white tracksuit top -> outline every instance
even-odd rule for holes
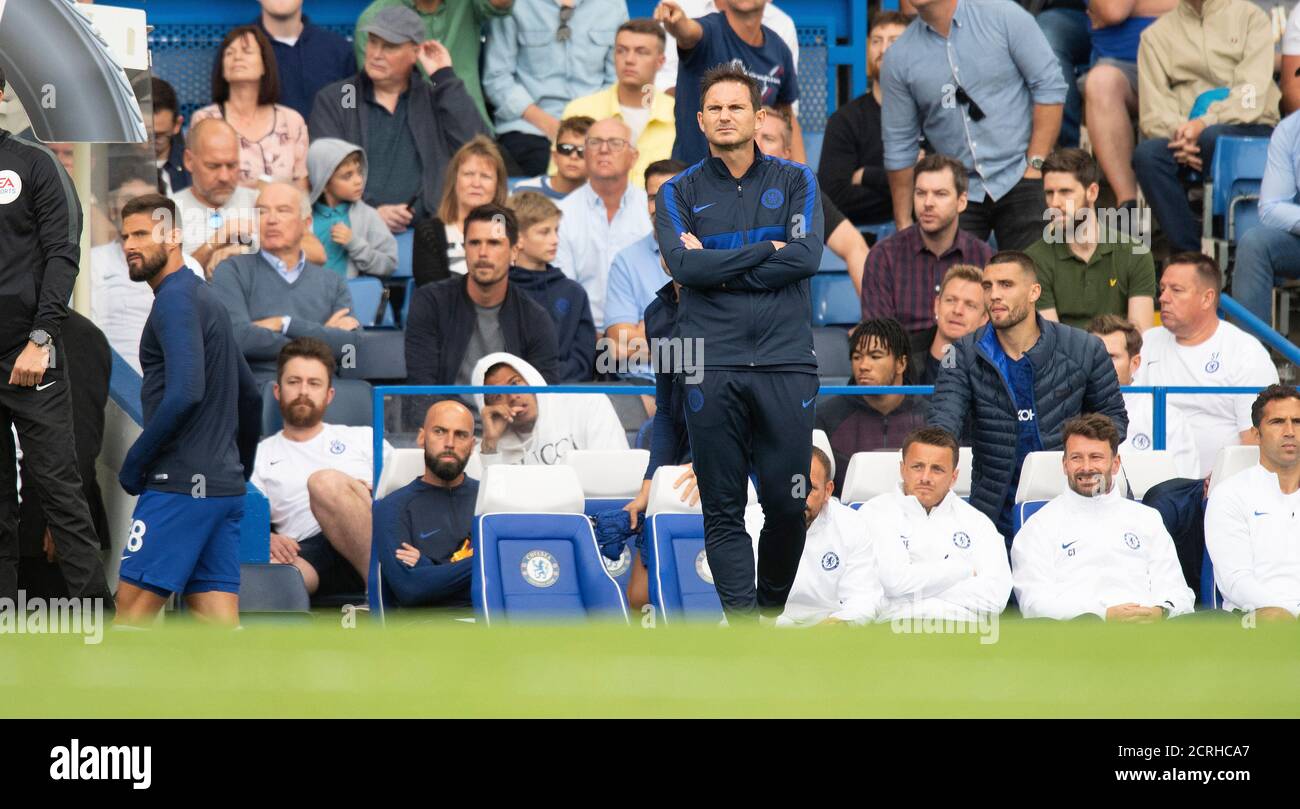
[[[1210,497],[1205,519],[1205,540],[1213,564],[1215,581],[1223,597],[1224,609],[1250,610],[1265,607],[1281,607],[1300,618],[1300,493],[1283,494],[1276,474],[1257,464],[1217,484]]]
[[[867,527],[860,513],[831,497],[808,529],[798,570],[784,611],[777,621],[777,626],[810,626],[828,617],[859,625],[871,622],[876,618],[883,594],[876,570]]]
[[[1004,540],[988,518],[951,491],[929,514],[915,497],[903,494],[901,485],[894,491],[881,494],[862,505],[861,512],[871,528],[876,564],[886,599],[879,620],[907,618],[932,618],[975,622],[980,614],[999,614],[1005,609],[1013,584]]]
[[[1014,539],[1011,554],[1016,594],[1022,614],[1027,618],[1072,619],[1088,613],[1104,618],[1109,607],[1132,602],[1144,607],[1164,606],[1172,617],[1194,610],[1194,592],[1186,585],[1173,541],[1156,510],[1120,496],[1113,484],[1110,493],[1096,497],[1084,497],[1070,490],[1052,499],[1028,520]]]

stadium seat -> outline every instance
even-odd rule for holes
[[[812,440],[813,447],[821,450],[826,456],[830,463],[829,476],[834,479],[836,471],[836,464],[833,450],[826,432],[820,429],[813,429]]]
[[[1252,137],[1225,136],[1217,140],[1209,174],[1205,178],[1204,189],[1207,211],[1203,218],[1203,253],[1217,257],[1221,269],[1227,269],[1231,249],[1236,240],[1234,210],[1242,200],[1258,200],[1260,186],[1267,161],[1268,137]],[[1222,221],[1224,228],[1221,236],[1215,229],[1216,218]]]
[[[391,328],[395,326],[392,308],[388,302],[388,295],[383,283],[378,278],[363,276],[346,281],[353,302],[352,314],[361,324],[363,328],[384,327]]]
[[[852,375],[848,334],[843,327],[813,327],[814,349],[818,364],[818,374],[823,383],[832,385],[847,384]]]
[[[810,293],[812,304],[812,323],[814,327],[839,325],[851,327],[861,321],[861,306],[859,297],[851,279],[847,272],[823,272],[817,274],[810,279]]]
[[[892,221],[883,222],[858,226],[858,230],[865,236],[873,237],[867,240],[873,245],[892,235],[897,232],[896,224]]]
[[[971,447],[959,447],[958,476],[952,490],[960,496],[968,499],[971,494],[973,462],[973,451]]]
[[[240,569],[239,610],[242,616],[251,613],[285,613],[310,614],[310,599],[301,574],[295,566],[287,564],[258,564],[242,563]]]
[[[403,232],[395,235],[398,251],[398,258],[396,267],[390,278],[395,279],[410,278],[412,274],[413,250],[413,229],[409,228]]]
[[[406,282],[405,294],[403,296],[401,315],[401,328],[406,329],[408,322],[408,317],[411,303],[415,293],[416,287],[414,279],[410,278]]]
[[[477,499],[473,529],[474,565],[471,589],[474,611],[485,623],[536,620],[569,620],[598,617],[628,622],[628,611],[623,591],[606,569],[590,522],[583,512],[584,499],[577,473],[572,466],[493,465],[485,468]]]
[[[1259,446],[1226,446],[1219,450],[1212,468],[1209,492],[1212,494],[1216,486],[1223,481],[1242,471],[1259,463]]]
[[[847,265],[842,257],[829,249],[824,249],[821,255],[819,266],[819,272],[847,272]]]
[[[270,526],[270,510],[268,498],[251,483],[246,483],[244,513],[240,526],[240,563],[264,564],[269,562]]]
[[[1121,464],[1133,498],[1141,500],[1150,488],[1162,482],[1180,477],[1172,454],[1166,450],[1156,451],[1132,452],[1122,456]]]
[[[346,379],[364,379],[369,381],[400,382],[406,379],[405,346],[405,333],[397,329],[375,329],[360,332],[355,356],[340,369],[339,376]]]
[[[377,490],[377,498],[386,497],[394,491],[408,484],[417,477],[423,476],[425,470],[423,449],[419,447],[412,448],[398,448],[393,450],[388,461],[383,465]]]
[[[856,508],[877,495],[892,491],[901,483],[901,475],[900,471],[901,455],[899,451],[855,452],[850,459],[844,478],[844,488],[839,498],[844,503]]]
[[[1201,605],[1209,609],[1219,609],[1222,605],[1222,598],[1215,581],[1212,560],[1207,545],[1203,552],[1199,592],[1199,600]]]
[[[825,134],[824,131],[817,131],[807,130],[803,132],[803,137],[808,166],[815,171],[818,169],[820,156],[822,149]]]
[[[1025,457],[1016,494],[1013,515],[1013,531],[1018,532],[1024,522],[1051,499],[1067,491],[1067,483],[1062,464],[1063,451],[1033,451]],[[1130,488],[1122,465],[1113,482],[1122,496],[1129,496]]]
[[[326,423],[354,426],[372,426],[373,415],[372,388],[367,381],[355,379],[338,378],[334,380],[335,392],[334,399],[327,408],[324,417]],[[279,404],[275,398],[273,385],[268,383],[263,387],[263,398],[262,433],[264,437],[279,431],[283,424]]]
[[[564,462],[576,470],[584,495],[584,512],[590,517],[602,512],[621,509],[639,494],[649,460],[649,452],[644,449],[606,451],[574,450],[566,456]],[[625,591],[633,563],[633,547],[629,544],[617,561],[601,556],[606,568]]]

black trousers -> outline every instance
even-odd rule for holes
[[[959,228],[987,242],[991,233],[996,235],[998,250],[1023,250],[1042,238],[1047,221],[1042,217],[1046,206],[1042,179],[1023,178],[996,202],[988,196],[980,203],[970,202],[966,210],[960,214]]]
[[[686,419],[704,519],[706,555],[717,592],[730,621],[756,618],[759,611],[776,616],[783,610],[795,577],[806,537],[804,515],[819,378],[813,372],[705,370],[698,384],[686,384]],[[757,474],[757,489],[765,520],[758,545],[757,574],[753,546],[744,524],[748,479],[751,469]]]
[[[508,166],[513,171],[516,166],[520,176],[531,177],[545,174],[550,161],[551,143],[546,137],[519,132],[509,132],[499,135],[497,139],[505,154]]]
[[[84,493],[75,453],[71,392],[63,367],[48,368],[40,385],[33,387],[12,386],[8,382],[16,354],[0,363],[0,597],[16,598],[19,546],[16,454],[11,425],[17,429],[27,480],[38,488],[61,571],[66,582],[69,598],[105,598],[107,610],[112,608],[112,597],[107,587],[102,557]]]

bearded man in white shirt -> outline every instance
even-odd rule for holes
[[[1219,483],[1211,494],[1205,518],[1205,540],[1213,565],[1216,584],[1223,596],[1223,608],[1254,612],[1258,620],[1294,620],[1300,617],[1300,393],[1293,387],[1274,385],[1262,391],[1252,406],[1252,426],[1260,447],[1259,463]]]
[[[1122,497],[1114,484],[1120,466],[1119,435],[1110,419],[1099,414],[1086,414],[1068,421],[1063,430],[1063,466],[1068,488],[1030,517],[1014,538],[1011,555],[1016,595],[1023,617],[1068,620],[1091,614],[1109,622],[1149,623],[1194,611],[1194,595],[1183,576],[1174,544],[1157,510]]]

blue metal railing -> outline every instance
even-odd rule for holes
[[[1225,315],[1236,321],[1241,327],[1296,366],[1300,368],[1300,348],[1288,341],[1285,337],[1230,296],[1226,294],[1221,294],[1219,311],[1221,316]]]

